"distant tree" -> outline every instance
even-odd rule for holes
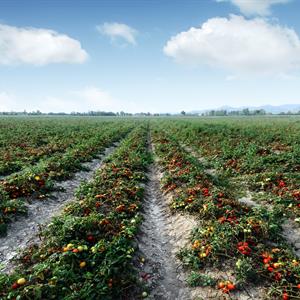
[[[185,111],[181,111],[181,113],[180,114],[184,116],[186,115],[186,112]]]
[[[218,116],[226,116],[227,115],[227,111],[225,110],[217,110],[219,111],[215,111],[215,115]]]
[[[257,114],[260,115],[266,115],[266,111],[263,109],[261,109],[257,111]]]
[[[244,115],[248,115],[246,116],[250,115],[250,112],[248,108],[246,108],[242,110],[242,114]]]

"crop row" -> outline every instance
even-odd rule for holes
[[[218,288],[225,293],[232,293],[236,290],[241,290],[249,284],[264,284],[267,299],[286,299],[300,297],[300,263],[280,235],[281,231],[282,213],[276,209],[271,211],[264,208],[250,208],[239,203],[234,194],[229,183],[217,177],[211,176],[205,172],[205,168],[198,160],[183,149],[180,144],[159,129],[152,134],[155,146],[155,152],[158,156],[164,172],[162,180],[163,190],[167,193],[171,193],[173,197],[172,207],[174,210],[187,211],[199,217],[199,226],[194,229],[190,246],[182,250],[179,256],[185,264],[199,273],[195,273],[191,281],[193,285],[205,285],[209,284]],[[224,281],[224,278],[210,278],[210,280],[200,272],[212,266],[217,267],[221,272],[224,262],[234,274],[235,281]]]
[[[35,163],[44,158],[52,155],[56,153],[64,153],[68,148],[72,148],[84,139],[90,139],[95,133],[100,131],[107,126],[108,121],[91,122],[90,120],[75,119],[43,118],[11,118],[5,118],[0,120],[0,176],[7,175],[20,170]]]
[[[21,171],[6,177],[5,179],[0,180],[0,228],[2,233],[6,233],[6,224],[15,216],[22,213],[26,213],[26,209],[24,205],[26,197],[33,196],[34,199],[41,199],[45,197],[45,194],[53,189],[53,181],[69,178],[77,171],[82,169],[82,162],[88,161],[102,153],[105,148],[110,146],[115,142],[125,136],[132,127],[132,124],[123,123],[118,126],[108,123],[101,132],[95,132],[93,137],[82,141],[64,153],[60,154],[56,154],[46,158],[35,165],[24,169]]]
[[[136,279],[132,272],[132,256],[135,250],[133,240],[134,235],[137,231],[138,225],[141,220],[138,212],[140,207],[143,194],[142,184],[145,180],[145,170],[150,161],[147,149],[147,128],[140,126],[133,130],[106,162],[96,173],[92,181],[84,184],[78,189],[77,196],[78,200],[68,205],[60,216],[54,219],[43,234],[45,238],[42,245],[29,248],[22,256],[20,269],[9,275],[0,275],[0,299],[115,299],[121,295],[125,296],[131,293],[131,287]]]
[[[269,203],[276,206],[285,213],[295,217],[296,219],[300,217],[300,178],[299,174],[300,166],[300,158],[299,135],[300,129],[298,120],[282,120],[236,120],[227,123],[223,120],[211,123],[199,122],[176,122],[164,125],[169,132],[179,141],[192,147],[194,151],[206,159],[211,166],[217,169],[218,173],[224,177],[229,177],[237,184],[236,192],[241,194],[241,191],[246,188],[252,193],[254,199],[265,203]]]

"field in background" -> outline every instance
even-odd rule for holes
[[[151,118],[45,117],[2,117],[0,122],[0,230],[2,241],[12,239],[10,233],[15,223],[21,218],[25,228],[30,221],[30,203],[37,201],[43,207],[57,188],[57,182],[71,180],[80,171],[88,171],[83,163],[101,158],[101,166],[91,170],[94,174],[90,181],[84,181],[79,185],[72,201],[39,232],[32,230],[32,236],[39,234],[42,240],[21,250],[17,263],[10,262],[10,275],[6,272],[8,261],[2,260],[3,273],[0,277],[0,299],[122,299],[157,298],[156,293],[165,293],[176,299],[183,297],[178,289],[184,289],[184,299],[248,299],[300,299],[300,150],[300,118],[296,117]],[[158,253],[156,258],[146,257],[150,252],[145,245],[139,247],[141,237],[153,238],[142,225],[148,220],[162,227],[162,238],[153,239],[157,249],[163,249],[165,254]],[[168,270],[180,266],[182,275],[154,271],[155,258],[162,269]],[[106,157],[105,150],[113,146],[115,150]],[[191,220],[193,229],[185,226],[185,220]],[[153,214],[156,210],[166,210],[165,215]],[[173,221],[172,226],[168,228],[165,218]],[[160,278],[169,276],[171,283]],[[182,226],[176,226],[180,217]],[[159,292],[156,286],[165,286]],[[157,200],[166,204],[161,207]],[[154,279],[155,272],[161,275]]]

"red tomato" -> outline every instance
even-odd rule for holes
[[[289,300],[289,296],[286,292],[284,293],[283,294],[283,298],[281,299],[285,300]]]
[[[228,290],[231,291],[235,289],[236,288],[234,284],[230,283],[228,283],[227,286]]]
[[[14,282],[12,285],[12,289],[16,289],[20,287],[19,286],[18,283]]]

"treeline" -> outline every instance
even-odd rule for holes
[[[199,114],[202,116],[250,116],[269,115],[273,115],[275,113],[267,112],[263,109],[255,110],[249,110],[248,108],[244,108],[246,109],[229,111],[225,110],[212,110]],[[296,115],[300,115],[300,111],[296,112],[293,112],[289,111],[287,112],[283,112],[277,113],[274,115]]]
[[[264,109],[254,110],[250,110],[247,108],[246,108],[242,110],[235,110],[231,111],[223,110],[211,110],[201,114],[201,115],[206,116],[241,116],[260,115],[264,115],[268,114]]]
[[[0,112],[0,115],[15,116],[40,116],[38,115],[45,116],[101,116],[124,117],[128,116],[143,117],[148,117],[152,116],[156,117],[161,116],[194,116],[192,117],[201,116],[245,116],[282,115],[300,115],[300,111],[296,112],[290,112],[292,111],[276,113],[267,112],[263,109],[255,110],[251,110],[246,108],[241,110],[234,110],[230,111],[226,110],[211,110],[200,113],[188,113],[184,111],[177,113],[172,114],[170,113],[152,113],[148,112],[132,113],[128,113],[123,111],[117,112],[94,111],[82,112],[75,112],[67,113],[63,112],[53,113],[55,112],[44,113],[38,110],[30,112],[25,111],[19,112],[12,111],[8,112]]]
[[[288,111],[289,112],[280,112],[279,115],[300,115],[300,111],[296,112],[292,112]]]
[[[111,112],[99,111],[79,112],[75,112],[67,113],[63,112],[53,113],[55,112],[44,113],[38,110],[37,111],[29,112],[24,111],[22,112],[17,112],[13,111],[9,112],[0,112],[0,115],[18,115],[22,116],[27,115],[31,116],[38,115],[43,115],[48,116],[46,115],[53,116],[51,115],[58,116],[66,116],[70,115],[75,116],[122,116],[133,115],[128,113],[122,112],[116,112],[118,113]]]
[[[113,112],[97,111],[79,112],[75,112],[67,113],[63,112],[53,113],[55,112],[44,113],[38,110],[37,111],[29,112],[25,111],[19,112],[12,111],[8,112],[0,112],[0,115],[17,116],[39,116],[37,115],[46,116],[113,116],[117,117],[134,116],[171,116],[171,114],[167,113],[163,114],[153,113],[153,114],[149,112],[145,113],[146,112],[134,113],[130,113],[122,111],[118,112]]]

